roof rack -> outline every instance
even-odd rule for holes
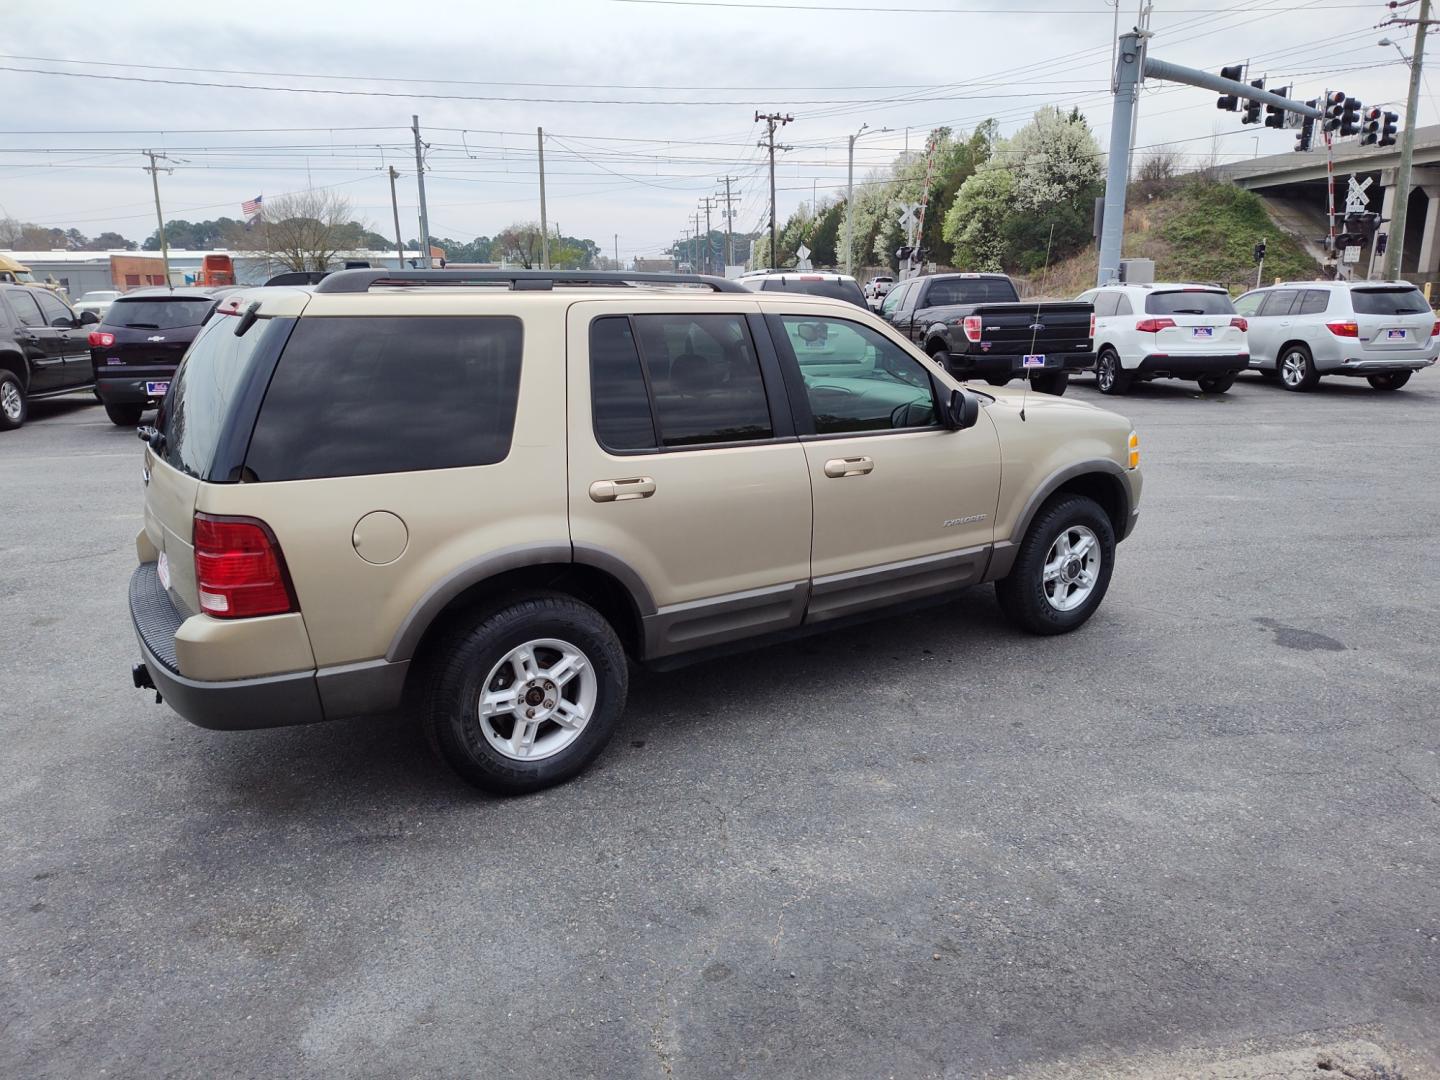
[[[423,286],[444,285],[506,286],[512,290],[550,290],[557,286],[630,286],[637,283],[671,285],[704,285],[716,292],[735,292],[749,294],[749,290],[727,279],[707,275],[608,271],[497,270],[414,270],[353,269],[332,272],[314,286],[314,293],[363,293],[377,285]]]

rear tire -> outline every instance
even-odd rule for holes
[[[1089,619],[1104,598],[1111,577],[1116,543],[1112,524],[1102,508],[1089,497],[1063,494],[1044,505],[1028,530],[1008,576],[994,583],[1001,611],[1016,626],[1033,634],[1051,635],[1073,631]]]
[[[1234,375],[1212,376],[1202,377],[1197,380],[1200,390],[1206,393],[1224,393],[1231,388],[1235,380]]]
[[[28,415],[28,403],[24,390],[17,375],[8,369],[0,368],[0,430],[12,430],[21,427]]]
[[[1069,380],[1069,372],[1059,371],[1031,377],[1031,386],[1036,392],[1056,396],[1064,396]]]
[[[1098,355],[1096,365],[1096,383],[1100,392],[1109,395],[1123,395],[1129,391],[1131,384],[1131,376],[1122,369],[1118,355],[1113,350],[1105,349]]]
[[[566,595],[539,594],[471,614],[455,623],[430,658],[422,719],[431,745],[441,759],[470,784],[493,793],[511,795],[531,792],[568,780],[589,765],[610,740],[624,707],[628,684],[626,658],[619,639],[607,621],[596,610]]]
[[[1367,381],[1375,389],[1385,391],[1393,391],[1399,389],[1408,383],[1412,373],[1408,371],[1400,371],[1368,376]]]
[[[106,415],[114,425],[125,427],[133,427],[138,426],[145,406],[132,404],[117,404],[103,403]]]
[[[1313,358],[1308,348],[1303,345],[1292,345],[1281,353],[1277,363],[1281,381],[1285,389],[1297,392],[1308,392],[1317,385],[1320,377],[1314,366]]]

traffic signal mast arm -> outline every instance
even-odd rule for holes
[[[1268,105],[1317,119],[1323,115],[1318,108],[1254,86],[1248,83],[1222,77],[1211,73],[1174,64],[1146,56],[1143,63],[1144,76],[1176,82],[1213,90],[1220,94],[1233,96]]]

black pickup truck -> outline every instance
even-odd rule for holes
[[[959,378],[982,378],[996,386],[1027,375],[1036,391],[1057,395],[1063,394],[1071,372],[1093,370],[1095,359],[1093,348],[1094,321],[1092,304],[1081,302],[1020,302],[1013,282],[1003,274],[953,273],[922,276],[895,285],[885,298],[880,314]]]

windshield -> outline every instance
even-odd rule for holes
[[[105,325],[142,329],[171,329],[200,325],[214,301],[211,297],[168,297],[161,299],[119,299],[110,307],[105,320]]]
[[[1353,309],[1356,314],[1379,315],[1425,314],[1430,312],[1429,304],[1419,290],[1412,288],[1362,289],[1351,290]]]
[[[1228,294],[1222,291],[1200,290],[1175,290],[1166,292],[1151,293],[1146,296],[1145,313],[1150,314],[1230,315],[1235,313],[1234,306]]]

